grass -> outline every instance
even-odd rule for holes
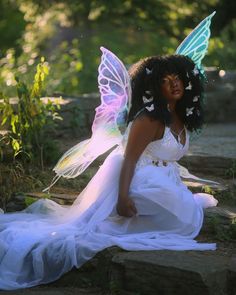
[[[26,206],[31,204],[37,199],[27,196],[27,192],[40,192],[48,186],[55,175],[51,168],[47,168],[43,171],[36,167],[30,167],[24,168],[20,162],[16,162],[14,163],[0,163],[0,206],[5,212],[7,204],[8,203],[13,200],[15,196],[20,195],[25,195]],[[96,172],[97,168],[93,166],[82,174],[82,175],[74,179],[66,179],[62,178],[51,188],[50,192],[59,193],[74,193],[79,194],[88,183],[93,176]]]

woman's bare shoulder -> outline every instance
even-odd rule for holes
[[[145,149],[148,144],[158,139],[158,137],[161,138],[164,129],[164,125],[162,123],[152,119],[146,115],[142,115],[135,119],[131,126],[127,143],[126,147],[125,156],[126,158],[133,159],[136,163],[142,153]]]
[[[146,114],[142,114],[135,119],[132,125],[132,129],[136,131],[140,134],[143,133],[152,138],[152,142],[153,140],[162,139],[165,127],[165,126],[161,121],[151,118],[147,115]]]

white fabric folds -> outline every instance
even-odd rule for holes
[[[65,208],[49,200],[39,200],[23,211],[18,213],[0,214],[0,289],[11,290],[29,287],[54,281],[74,266],[79,267],[98,252],[108,247],[116,245],[124,249],[133,251],[144,250],[159,250],[163,249],[176,250],[214,250],[217,245],[209,243],[197,243],[194,239],[198,234],[202,226],[203,220],[203,207],[216,206],[217,201],[213,196],[206,194],[192,194],[181,180],[178,166],[176,162],[185,154],[188,148],[189,136],[186,131],[186,142],[184,146],[177,142],[167,126],[163,138],[148,145],[137,164],[136,170],[130,186],[130,194],[136,205],[139,214],[131,218],[120,217],[115,210],[118,194],[119,175],[123,159],[123,154],[129,129],[124,137],[123,144],[114,150],[108,157],[88,185],[70,208]],[[153,159],[159,159],[158,163],[153,164]],[[166,161],[167,165],[162,165],[162,161]]]

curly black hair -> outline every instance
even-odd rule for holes
[[[176,104],[176,111],[179,117],[189,131],[199,131],[204,122],[203,103],[204,90],[203,85],[205,81],[205,77],[204,77],[191,59],[182,55],[170,55],[168,56],[154,56],[145,58],[139,61],[130,68],[129,72],[131,79],[132,96],[131,101],[131,106],[128,115],[127,123],[136,118],[139,114],[144,112],[149,116],[162,122],[166,125],[170,125],[171,121],[171,114],[168,110],[167,105],[167,100],[162,96],[161,89],[161,85],[163,77],[169,74],[177,74],[183,82],[184,86],[184,95]]]

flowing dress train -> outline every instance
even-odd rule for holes
[[[217,246],[213,243],[197,243],[194,239],[198,234],[202,226],[203,220],[203,208],[217,205],[217,201],[212,195],[199,193],[194,194],[182,183],[180,175],[180,167],[176,162],[187,152],[189,145],[189,135],[186,129],[185,145],[177,141],[169,128],[165,128],[163,138],[150,143],[146,148],[138,161],[130,187],[130,195],[133,199],[138,211],[137,215],[131,218],[127,218],[117,215],[116,208],[118,193],[119,176],[122,164],[124,151],[130,127],[129,125],[121,143],[107,158],[96,174],[71,207],[67,209],[48,199],[38,201],[19,213],[0,214],[0,289],[10,290],[29,287],[54,281],[74,266],[79,267],[98,252],[108,247],[116,245],[127,250],[159,250],[163,249],[176,250],[214,250]]]

